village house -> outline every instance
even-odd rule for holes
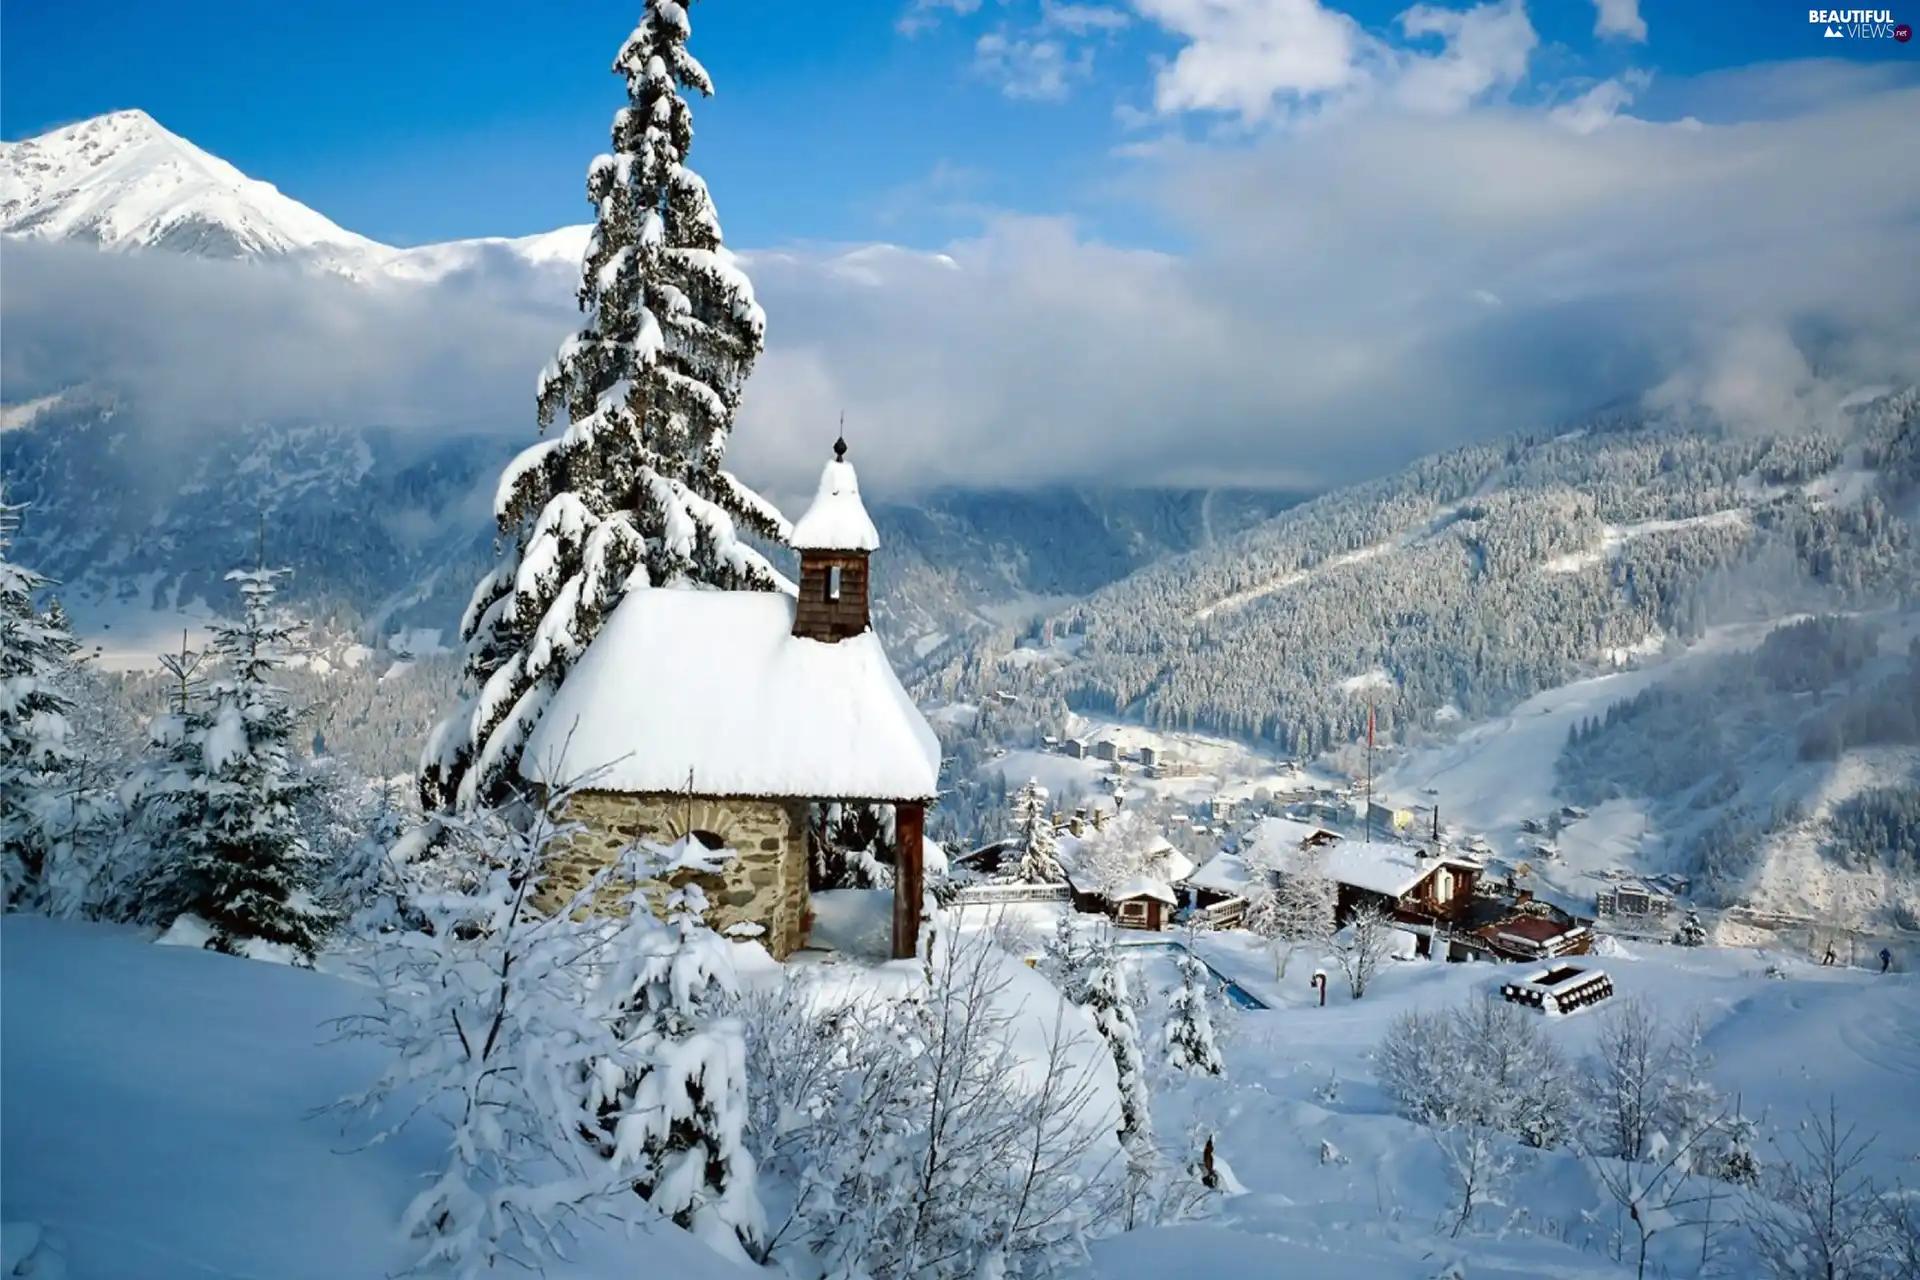
[[[870,625],[869,558],[880,544],[841,440],[823,471],[813,506],[793,527],[791,543],[800,558],[798,593],[645,589],[630,591],[570,672],[528,741],[520,772],[545,790],[570,789],[567,815],[585,830],[555,862],[548,905],[577,890],[636,838],[670,842],[690,837],[708,849],[733,851],[721,874],[696,876],[708,894],[713,928],[758,939],[780,960],[804,945],[811,924],[807,859],[811,816],[826,802],[884,803],[894,806],[895,876],[892,952],[911,957],[917,944],[924,879],[924,815],[937,790],[941,751],[934,733],[899,681]]]

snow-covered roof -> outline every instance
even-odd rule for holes
[[[520,767],[533,782],[639,793],[676,793],[690,790],[697,795],[820,798],[879,801],[928,799],[936,795],[940,753],[937,738],[902,686],[872,631],[831,643],[792,636],[795,600],[785,593],[641,589],[624,599],[564,681],[530,737]]]
[[[1184,883],[1198,889],[1235,896],[1244,894],[1252,882],[1252,873],[1246,862],[1238,854],[1220,853],[1213,857],[1185,879]]]
[[[1142,898],[1151,898],[1172,905],[1177,905],[1177,900],[1171,888],[1162,881],[1143,875],[1136,875],[1123,882],[1111,895],[1113,901],[1117,902]]]
[[[1340,840],[1338,834],[1318,825],[1282,817],[1266,817],[1259,820],[1243,838],[1243,849],[1268,865],[1284,866],[1289,855],[1300,849],[1307,840],[1317,836],[1333,836],[1332,845]]]
[[[1181,883],[1195,872],[1195,863],[1162,837],[1149,848],[1148,859],[1162,873],[1160,878],[1169,883]]]
[[[879,548],[879,536],[860,498],[857,476],[852,465],[844,461],[844,440],[835,445],[836,458],[824,466],[813,504],[793,527],[790,543],[796,550],[852,551],[871,552]]]
[[[1479,862],[1454,855],[1422,858],[1416,846],[1382,842],[1343,841],[1325,848],[1322,865],[1324,874],[1337,883],[1397,898],[1411,891],[1438,867],[1444,865],[1460,869],[1479,869]]]

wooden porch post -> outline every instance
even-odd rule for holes
[[[895,805],[895,875],[894,879],[892,955],[896,959],[912,958],[916,954],[921,922],[924,887],[923,846],[925,807],[923,802],[902,802]]]

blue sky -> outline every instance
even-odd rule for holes
[[[250,0],[203,0],[175,7],[134,0],[72,3],[10,3],[0,53],[0,121],[9,140],[113,108],[143,107],[167,126],[356,231],[399,245],[486,234],[525,234],[584,219],[580,179],[620,99],[619,81],[603,70],[638,12],[636,1],[570,0],[556,6],[501,0],[286,5]],[[914,11],[906,0],[801,5],[761,0],[705,0],[693,7],[694,49],[717,78],[719,98],[698,108],[695,163],[715,188],[731,241],[744,246],[880,239],[931,247],[973,230],[983,209],[1073,214],[1093,233],[1118,243],[1168,244],[1171,234],[1114,192],[1129,168],[1114,150],[1169,131],[1217,130],[1223,115],[1169,122],[1154,110],[1154,74],[1184,43],[1162,18],[1180,6],[1120,5],[1089,23],[1096,6],[1041,5],[1033,0],[950,0]],[[1632,68],[1652,74],[1638,113],[1658,118],[1663,98],[1704,73],[1761,62],[1835,54],[1797,4],[1641,0],[1646,42],[1600,39],[1590,0],[1538,0],[1526,10],[1540,43],[1513,98],[1536,101]],[[1342,7],[1367,30],[1421,48],[1394,32],[1399,0],[1356,0]],[[1051,92],[1020,52],[1050,41],[1067,53],[1060,92]],[[1847,59],[1920,63],[1920,44],[1847,41]]]

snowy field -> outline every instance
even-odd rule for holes
[[[378,1066],[367,1046],[333,1042],[327,1023],[366,1004],[367,991],[339,977],[146,944],[138,931],[7,916],[0,976],[6,1052],[0,1082],[0,1211],[16,1241],[22,1224],[35,1225],[72,1280],[373,1277],[397,1271],[412,1255],[394,1224],[438,1154],[430,1128],[358,1151],[333,1117],[314,1110],[366,1083]],[[1208,1133],[1246,1193],[1216,1201],[1205,1220],[1096,1241],[1087,1280],[1157,1280],[1183,1276],[1432,1279],[1456,1261],[1468,1278],[1592,1280],[1633,1274],[1611,1255],[1621,1222],[1587,1167],[1567,1153],[1519,1151],[1523,1166],[1485,1226],[1456,1238],[1437,1228],[1451,1204],[1446,1164],[1425,1130],[1396,1115],[1373,1079],[1370,1055],[1396,1014],[1461,1003],[1516,972],[1498,966],[1391,962],[1363,1001],[1349,1000],[1336,977],[1326,1008],[1315,1007],[1311,957],[1295,957],[1284,982],[1246,936],[1226,933],[1201,939],[1207,961],[1275,1008],[1249,1013],[1217,1008],[1228,1077],[1156,1084],[1153,1126],[1163,1139]],[[1830,1095],[1877,1134],[1868,1165],[1879,1180],[1920,1181],[1920,1107],[1886,1104],[1920,1097],[1920,978],[1783,964],[1785,981],[1764,976],[1772,957],[1737,950],[1656,948],[1603,960],[1622,996],[1643,995],[1669,1019],[1703,1018],[1714,1081],[1768,1128],[1790,1128]],[[676,1229],[637,1224],[633,1237],[597,1232],[549,1276],[667,1275],[696,1280],[743,1274]],[[1028,1040],[1054,998],[1046,981],[1008,955],[1013,997],[1029,1006]],[[1593,1011],[1542,1023],[1568,1054],[1583,1054],[1599,1025]],[[1699,1233],[1679,1230],[1655,1241],[1654,1258],[1689,1276]],[[1136,978],[1155,1000],[1174,977],[1171,957],[1156,952],[1136,960]],[[851,928],[867,908],[846,903],[835,912]],[[1027,923],[1044,930],[1054,912],[1034,910]]]

